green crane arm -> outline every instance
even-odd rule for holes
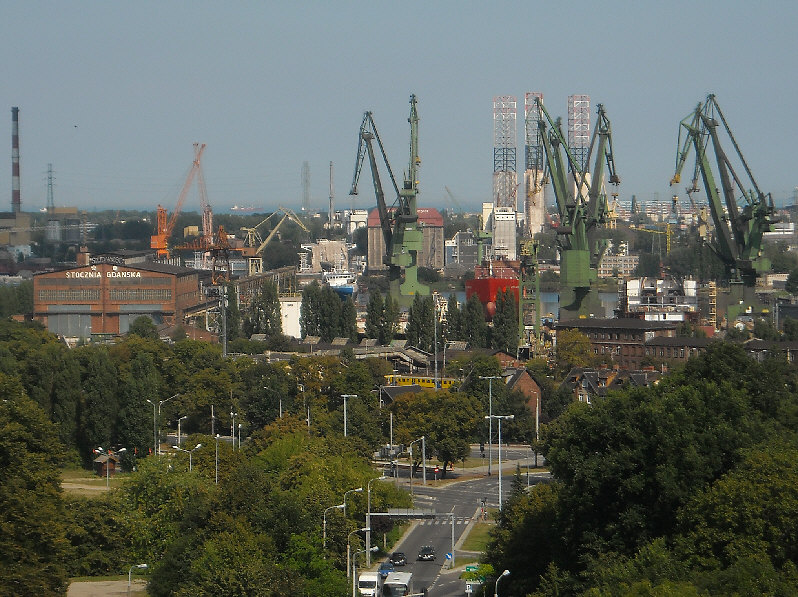
[[[748,286],[755,285],[756,276],[770,268],[770,263],[760,255],[763,235],[775,221],[772,197],[761,192],[714,96],[710,94],[704,103],[699,103],[691,115],[681,121],[677,153],[676,171],[671,180],[671,185],[678,183],[691,148],[695,149],[696,159],[692,186],[687,193],[698,191],[697,182],[699,171],[707,194],[709,207],[715,230],[715,240],[710,246],[723,262],[731,275],[742,280]],[[755,191],[747,191],[743,182],[723,148],[718,131],[719,122],[722,124]],[[714,153],[719,182],[713,172],[708,154],[710,147]],[[737,197],[738,192],[745,200],[745,205],[740,209]]]

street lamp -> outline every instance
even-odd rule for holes
[[[379,546],[374,546],[374,547],[362,550],[356,551],[352,559],[352,596],[356,597],[356,593],[355,589],[357,581],[357,556],[362,553],[366,552],[368,561],[370,561],[371,553],[379,551]]]
[[[409,446],[410,462],[410,480],[411,496],[413,492],[412,488],[413,470],[412,445],[420,441],[422,444],[422,463],[423,473],[422,471],[423,479],[423,484],[426,485],[426,460],[425,439],[425,435],[419,438],[410,442]]]
[[[342,394],[343,402],[343,433],[344,437],[347,437],[347,398],[357,398],[357,395],[353,394]]]
[[[505,577],[510,575],[510,571],[506,569],[505,569],[503,573],[497,578],[495,585],[494,597],[498,597],[498,585],[500,580]]]
[[[389,478],[384,475],[374,478],[373,478],[367,482],[367,506],[366,525],[369,529],[366,534],[367,565],[367,566],[371,567],[371,552],[369,551],[371,547],[371,533],[370,529],[371,523],[370,517],[371,513],[371,483],[374,481],[385,480]]]
[[[241,444],[241,431],[242,425],[240,422],[238,425],[238,444],[240,450]]]
[[[165,403],[181,395],[178,393],[173,395],[166,399],[158,401],[157,406],[157,419],[156,416],[156,404],[149,399],[145,401],[153,405],[154,413],[154,452],[156,455],[160,455],[160,446],[157,440],[158,435],[157,430],[160,419],[161,406]]]
[[[492,415],[493,417],[492,408],[492,381],[495,379],[501,379],[501,376],[480,376],[479,379],[488,380],[489,382],[489,431],[488,454],[488,469],[487,473],[489,477],[491,474],[492,450]]]
[[[326,527],[327,523],[326,522],[327,512],[333,509],[345,509],[345,504],[340,504],[338,505],[331,506],[325,509],[323,516],[323,548],[326,549]]]
[[[113,455],[111,450],[106,451],[100,446],[93,451],[96,453],[101,454],[106,453],[107,459],[105,464],[106,476],[106,489],[109,489],[109,469],[110,457]],[[116,452],[119,454],[127,451],[126,447],[121,449]]]
[[[127,595],[130,595],[132,579],[132,571],[135,569],[147,569],[148,565],[146,563],[142,564],[134,565],[129,568],[129,575],[127,591]]]
[[[499,480],[498,486],[499,508],[500,510],[502,507],[502,479],[501,456],[501,423],[502,419],[513,420],[515,415],[491,415],[490,417],[486,416],[485,418],[496,418],[498,421],[498,439],[499,443],[498,454],[498,470]]]
[[[184,417],[179,417],[178,422],[178,437],[177,442],[178,446],[182,445],[181,438],[181,424],[182,420],[184,420],[188,418],[188,416],[182,416]]]
[[[218,485],[218,450],[220,434],[216,434],[215,438],[216,442],[215,457],[215,484]]]
[[[192,470],[192,453],[196,450],[202,447],[202,443],[198,443],[193,449],[189,450],[184,449],[179,447],[180,446],[173,446],[173,448],[183,452],[185,452],[189,454],[190,466],[190,473]]]
[[[362,486],[358,488],[349,490],[345,492],[343,502],[343,509],[344,517],[346,517],[346,498],[347,494],[352,493],[359,493],[363,491],[363,490]]]
[[[307,399],[305,393],[305,389],[304,384],[298,383],[297,385],[303,397],[303,401],[304,409],[306,413],[306,419],[308,430],[309,435],[310,433],[310,408],[307,403]]]
[[[353,534],[360,532],[369,532],[371,527],[364,527],[362,528],[356,529],[350,532],[347,537],[347,578],[349,578],[351,571],[350,564],[350,560],[351,546],[350,539]]]
[[[236,417],[238,413],[232,411],[230,412],[231,420],[231,438],[233,450],[235,449],[235,417]]]

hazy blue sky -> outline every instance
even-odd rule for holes
[[[420,119],[420,205],[446,207],[446,185],[467,208],[490,199],[492,190],[493,96],[514,94],[519,99],[518,164],[523,167],[523,93],[540,90],[550,113],[566,117],[568,94],[585,93],[605,105],[612,124],[622,200],[634,194],[645,201],[670,197],[679,122],[709,92],[715,93],[761,187],[779,199],[790,197],[798,181],[795,152],[798,141],[796,53],[798,2],[610,1],[598,2],[414,2],[170,2],[5,2],[0,25],[2,100],[6,116],[0,119],[0,134],[7,166],[0,168],[0,211],[11,208],[11,106],[20,107],[22,209],[33,210],[46,205],[46,164],[54,164],[56,204],[93,209],[173,207],[192,158],[194,141],[207,143],[203,164],[210,203],[220,212],[235,204],[270,208],[302,203],[302,162],[310,163],[312,206],[327,208],[329,161],[334,162],[336,206],[347,206],[362,112],[371,109],[398,178],[408,162],[408,96],[417,94]],[[373,206],[373,195],[367,170],[355,207]],[[184,209],[197,210],[196,195],[192,194]]]

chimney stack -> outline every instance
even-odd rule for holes
[[[19,213],[21,209],[20,182],[19,147],[19,107],[11,107],[12,115],[12,209],[13,213]]]

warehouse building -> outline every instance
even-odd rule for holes
[[[147,316],[156,324],[181,324],[186,311],[192,310],[204,302],[198,271],[182,267],[152,262],[129,263],[119,255],[100,255],[89,259],[86,265],[53,272],[47,272],[34,275],[34,319],[42,322],[49,331],[65,337],[87,338],[93,336],[126,334],[132,322],[140,316]]]

